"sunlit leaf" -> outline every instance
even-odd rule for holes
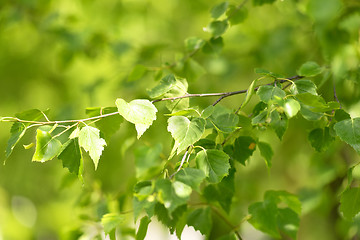
[[[219,17],[225,13],[228,7],[229,3],[226,1],[221,3],[220,3],[214,6],[211,10],[211,17],[215,19],[219,18]]]
[[[300,105],[298,101],[295,100],[290,98],[291,99],[286,99],[285,103],[284,104],[284,110],[288,118],[292,118],[293,117],[298,113],[300,109]]]
[[[6,149],[6,153],[5,155],[7,159],[11,154],[16,145],[24,135],[26,131],[26,128],[24,124],[19,122],[15,122],[12,126],[10,131],[11,135],[8,141],[7,147]]]
[[[291,88],[293,93],[296,94],[305,93],[309,93],[315,95],[317,95],[317,88],[314,82],[313,81],[300,79],[300,80],[295,81]]]
[[[36,142],[36,149],[32,159],[32,161],[36,161],[43,162],[50,160],[57,156],[61,149],[62,145],[60,141],[56,139],[51,136],[50,132],[52,128],[51,126],[42,126],[37,129]]]
[[[300,76],[313,77],[320,74],[323,70],[323,69],[315,62],[310,61],[303,64],[298,71],[298,73]]]
[[[122,215],[115,213],[108,213],[104,215],[103,215],[101,219],[101,223],[104,229],[104,231],[106,235],[108,234],[122,223],[125,221],[125,217]]]
[[[360,154],[360,118],[354,118],[352,119],[347,119],[339,122],[334,125],[334,130],[335,128],[336,133],[340,138],[343,141],[347,143],[351,146],[356,150],[356,152]]]
[[[163,95],[172,89],[172,88],[176,83],[176,79],[174,75],[173,74],[169,74],[162,78],[159,84],[153,88],[147,91],[150,98],[157,98]]]

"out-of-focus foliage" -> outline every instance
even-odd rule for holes
[[[339,212],[340,193],[344,191],[340,203],[357,203],[359,173],[352,166],[360,160],[356,153],[349,145],[328,138],[336,135],[332,130],[339,131],[338,136],[358,150],[358,131],[340,134],[354,122],[346,119],[360,117],[360,2],[356,0],[285,0],[269,1],[261,0],[245,1],[244,9],[236,12],[239,1],[175,0],[61,0],[5,0],[0,3],[0,116],[12,116],[16,113],[35,108],[45,111],[50,108],[49,120],[76,119],[100,115],[98,107],[115,107],[115,100],[121,98],[127,101],[147,98],[147,92],[155,98],[176,96],[186,93],[226,92],[247,89],[258,74],[271,77],[303,75],[309,76],[314,81],[299,80],[291,90],[299,96],[300,103],[287,100],[283,119],[275,110],[270,117],[279,120],[270,123],[275,132],[264,130],[258,143],[259,151],[249,147],[256,140],[242,136],[235,139],[234,146],[247,144],[246,157],[234,155],[234,159],[246,166],[236,163],[236,173],[232,165],[225,165],[213,172],[207,172],[207,176],[215,184],[207,186],[204,195],[209,202],[213,201],[229,213],[229,219],[237,225],[250,212],[260,219],[254,226],[262,231],[260,212],[270,208],[280,214],[270,223],[294,237],[280,217],[290,215],[295,227],[299,229],[298,239],[349,239],[358,234],[360,226],[356,211],[343,205]],[[5,165],[0,165],[0,239],[94,239],[98,236],[105,237],[103,230],[122,239],[132,239],[138,230],[143,236],[150,219],[142,218],[140,229],[136,229],[132,214],[139,214],[139,209],[133,208],[132,192],[138,179],[147,180],[158,177],[151,172],[161,169],[172,149],[171,135],[177,143],[172,152],[184,150],[198,139],[182,144],[187,139],[167,131],[167,117],[158,114],[157,119],[137,142],[135,135],[144,133],[130,123],[124,122],[119,129],[100,129],[123,122],[119,117],[108,122],[98,121],[96,125],[105,135],[94,135],[100,149],[107,143],[99,161],[99,153],[89,148],[90,155],[85,155],[84,164],[65,163],[57,159],[43,163],[30,161],[36,151],[36,161],[47,161],[53,154],[44,148],[32,147],[38,133],[51,139],[51,129],[30,130],[21,138],[23,129],[21,125],[12,128],[3,122],[0,129],[0,150],[9,156]],[[240,114],[239,119],[228,113],[208,116],[216,128],[223,133],[232,132],[237,125],[250,132],[251,124],[266,124],[267,118],[260,115],[269,102],[282,95],[282,90],[263,86],[241,110],[245,112],[253,108],[256,100],[260,99],[265,103],[254,108],[252,123]],[[187,216],[179,213],[173,228],[179,231],[187,223],[213,239],[229,233],[229,226],[211,212],[209,206],[196,210]],[[289,203],[285,202],[288,208],[281,208],[271,195],[271,189],[288,191],[299,196],[302,206],[300,224]],[[327,102],[334,101],[334,89],[344,111],[337,110],[334,117],[338,123],[329,129],[324,114],[308,110],[329,107],[316,101],[321,95]],[[183,109],[193,103],[203,109],[216,100],[207,98],[157,104],[158,109]],[[192,157],[205,170],[214,161],[217,149],[211,149],[208,160],[202,150]],[[222,105],[235,110],[244,100],[244,96],[232,96],[221,101]],[[243,239],[261,238],[250,224],[242,224],[241,231]],[[170,68],[180,79],[170,79],[159,88],[154,88]],[[155,187],[159,191],[175,185],[167,180],[158,180]],[[197,203],[199,196],[190,196],[186,194],[172,205],[180,205],[189,199]],[[141,168],[136,164],[146,162],[145,158],[164,161]],[[198,188],[205,176],[196,174],[193,188]],[[275,238],[280,236],[268,225],[265,231]],[[214,141],[203,142],[207,149],[215,141],[224,141],[219,134]],[[179,176],[177,187],[191,184]],[[14,150],[12,144],[6,149],[10,131],[13,145],[20,139]],[[77,174],[84,169],[80,182],[69,170]],[[140,190],[148,186],[140,186],[136,196],[148,196]],[[172,120],[186,118],[182,116],[170,116]],[[74,140],[68,146],[79,149]],[[161,214],[158,221],[170,221]],[[352,187],[346,190],[347,176]],[[199,125],[201,121],[194,118],[190,121]],[[71,157],[81,162],[79,154]],[[161,206],[156,205],[157,213],[162,212]],[[199,217],[205,219],[205,223],[196,221]],[[225,170],[231,172],[223,179]],[[233,16],[227,23],[225,17]],[[188,85],[181,78],[187,78]]]

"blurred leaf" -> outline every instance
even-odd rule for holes
[[[128,80],[129,81],[134,81],[138,80],[144,76],[147,71],[147,68],[145,66],[141,65],[136,65],[133,69],[129,75]]]
[[[308,138],[311,145],[316,151],[320,152],[325,151],[334,140],[334,138],[330,135],[330,131],[328,127],[324,127],[326,128],[317,128],[311,131],[309,134]]]
[[[356,151],[356,152],[360,154],[360,118],[355,118],[351,119],[347,119],[339,122],[334,125],[334,130],[335,128],[336,133],[340,138],[340,139],[353,147]]]
[[[136,238],[134,239],[139,240],[143,240],[145,237],[147,232],[148,226],[151,221],[151,220],[148,216],[144,216],[140,221],[140,224],[138,230],[136,234]]]
[[[284,104],[284,110],[288,118],[292,118],[292,117],[296,116],[296,115],[300,109],[300,105],[299,102],[293,99],[289,98],[288,100],[287,98]]]
[[[272,161],[273,154],[274,154],[272,149],[270,145],[268,143],[262,142],[258,142],[257,144],[258,146],[262,157],[264,157],[266,165],[270,168],[271,168],[272,164],[271,159]]]
[[[314,1],[309,1],[307,5],[307,13],[315,19],[315,21],[322,23],[328,23],[338,15],[340,14],[340,11],[342,6],[342,2],[339,0],[318,0]]]
[[[227,20],[222,20],[224,21],[213,21],[206,27],[206,31],[210,33],[214,38],[221,36],[226,31],[228,27],[228,23]]]
[[[197,153],[196,158],[196,162],[197,168],[201,169],[205,174],[207,176],[210,183],[217,183],[221,181],[226,175],[227,177],[230,167],[229,160],[229,156],[225,153],[222,151],[214,149],[209,149],[207,150],[203,150]]]
[[[293,211],[291,209],[287,208],[281,209],[283,208],[279,208],[278,210],[278,214],[277,223],[280,231],[284,232],[285,233],[293,239],[297,240],[297,233],[299,228],[300,220],[299,216]]]
[[[79,137],[79,143],[81,147],[83,147],[86,152],[89,152],[89,154],[94,163],[95,167],[95,171],[97,169],[98,163],[103,150],[106,143],[104,139],[100,138],[100,131],[96,128],[89,126],[85,126],[80,130]]]
[[[231,25],[235,25],[240,23],[244,21],[247,18],[248,14],[248,10],[244,7],[243,6],[240,8],[236,6],[232,5],[230,5],[227,10],[226,14]]]
[[[186,79],[188,79],[190,81],[194,81],[196,80],[206,73],[206,71],[198,62],[191,58],[189,58],[184,64],[184,72]]]
[[[204,208],[200,208],[196,209],[189,214],[187,220],[187,225],[192,226],[195,228],[193,229],[200,231],[203,235],[208,236],[209,236],[212,226],[211,209],[208,207]]]
[[[220,238],[215,239],[217,240],[237,240],[237,238],[235,234],[236,233],[231,232],[231,233],[225,235],[220,237]]]
[[[186,39],[185,40],[185,47],[186,51],[191,53],[192,52],[197,50],[204,46],[205,42],[203,39],[196,37],[190,37]]]
[[[215,108],[214,106],[210,105],[201,112],[201,117],[205,119],[209,118],[214,112]]]
[[[294,94],[307,93],[314,94],[312,95],[317,95],[316,86],[313,81],[307,80],[298,80],[296,81],[295,81],[291,88]]]
[[[171,116],[169,117],[174,116],[197,116],[199,115],[197,111],[198,110],[192,109],[185,109],[183,110],[179,110],[181,111],[174,112],[170,114],[163,114],[166,116]]]
[[[357,188],[349,188],[346,190],[344,192],[341,196],[340,203],[340,211],[343,215],[346,220],[352,221],[355,216],[360,212],[360,188],[356,187]]]
[[[301,214],[301,203],[297,196],[288,192],[284,191],[280,191],[270,190],[265,193],[264,198],[266,200],[274,201],[276,204],[280,204],[281,203],[286,205],[292,210],[299,215]]]
[[[162,78],[159,84],[153,88],[147,91],[150,98],[156,98],[160,97],[172,89],[172,87],[176,84],[176,80],[174,75],[173,74],[169,74]]]
[[[160,173],[162,169],[162,161],[160,157],[160,155],[162,151],[162,145],[159,143],[152,147],[144,146],[139,147],[134,150],[135,160],[135,162],[136,178],[141,179],[150,179]]]
[[[79,145],[79,141],[78,138],[74,138],[69,140],[63,145],[61,150],[57,157],[61,160],[64,168],[68,168],[69,172],[76,174],[80,180],[81,181],[83,181],[82,173],[83,169],[83,162],[81,150]]]
[[[279,98],[281,99],[285,97],[286,95],[286,93],[280,88],[276,86],[268,85],[263,85],[262,87],[261,85],[256,93],[260,98],[262,102],[268,103]]]
[[[108,235],[108,234],[122,223],[125,221],[125,217],[116,213],[108,213],[104,215],[103,214],[101,221],[101,223],[104,229],[105,234]]]
[[[128,121],[134,124],[137,132],[137,138],[139,139],[144,132],[151,126],[154,120],[156,120],[156,114],[157,110],[155,106],[148,100],[138,99],[134,100],[129,103],[119,97],[116,101],[116,105],[118,109],[120,115],[121,115]]]
[[[323,69],[315,62],[310,61],[303,64],[298,71],[298,73],[300,76],[313,77],[322,73]]]
[[[173,116],[168,119],[168,125],[167,129],[171,134],[175,141],[175,143],[173,147],[172,152],[173,154],[176,150],[178,154],[189,146],[193,144],[200,139],[205,130],[205,120],[201,118],[193,118],[191,121],[187,118],[183,116]]]
[[[206,177],[204,173],[204,172],[199,169],[191,168],[183,168],[185,169],[181,169],[177,174],[176,172],[175,179],[176,181],[181,182],[189,186],[193,189],[197,191],[201,190],[200,189],[200,185],[205,178]]]
[[[120,125],[123,121],[123,118],[118,114],[110,116],[109,116],[102,118],[99,120],[95,122],[95,124],[100,130],[100,131],[104,133],[107,138],[111,137],[120,127]],[[117,112],[117,108],[115,107],[104,107],[106,108],[98,107],[93,107],[91,108],[86,108],[86,114],[90,117],[100,116],[103,115],[111,113]]]
[[[241,163],[243,165],[245,165],[245,161],[251,156],[255,150],[256,146],[256,142],[252,137],[246,136],[240,136],[235,140],[234,147],[234,151],[233,155],[234,159]]]
[[[44,117],[43,112],[37,109],[32,109],[19,113],[15,114],[16,117],[22,120],[32,121],[36,121]],[[28,126],[32,123],[25,123],[27,122],[23,123],[26,126]]]
[[[53,128],[50,126],[42,126],[37,129],[36,142],[36,149],[32,159],[32,161],[37,161],[44,162],[52,159],[57,156],[61,149],[62,145],[60,141],[56,139],[51,136],[50,132]]]
[[[14,122],[12,126],[10,131],[11,135],[8,141],[7,147],[6,150],[6,155],[5,153],[6,160],[11,154],[16,145],[24,135],[26,131],[26,128],[24,124],[20,122]]]
[[[264,4],[270,4],[276,1],[277,0],[254,0],[252,1],[254,6],[260,6]]]
[[[211,10],[211,17],[215,19],[219,18],[219,17],[225,13],[228,7],[229,3],[226,1],[221,3],[220,3],[214,6]]]
[[[221,53],[222,50],[224,45],[222,37],[215,37],[217,38],[212,37],[209,41],[206,41],[202,48],[203,52],[209,54],[217,54]]]

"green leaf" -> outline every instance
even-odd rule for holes
[[[351,115],[350,117],[349,113],[346,112],[342,109],[338,109],[335,111],[335,115],[334,117],[337,122],[339,122],[343,120],[350,119],[351,119]]]
[[[139,147],[135,149],[134,153],[135,157],[135,162],[136,178],[141,179],[150,179],[160,173],[162,169],[162,161],[160,157],[160,155],[162,151],[162,145],[160,144],[156,144],[156,145],[152,147],[144,146]]]
[[[334,130],[335,128],[336,133],[340,138],[343,141],[350,145],[355,149],[358,154],[360,154],[360,118],[355,118],[351,119],[347,119],[339,122],[334,125]]]
[[[307,120],[312,121],[316,121],[320,119],[320,118],[324,116],[324,113],[319,112],[315,112],[311,111],[312,107],[306,105],[300,102],[301,109],[300,110],[301,115]]]
[[[340,203],[340,211],[343,214],[344,218],[351,221],[360,211],[360,188],[356,187],[357,188],[350,188],[346,190],[345,191],[341,196]]]
[[[177,174],[176,172],[175,179],[176,181],[181,182],[189,186],[193,189],[197,191],[201,190],[200,189],[200,185],[205,178],[206,177],[203,171],[199,169],[191,168],[183,168],[185,169],[181,169]]]
[[[173,74],[169,74],[162,78],[159,84],[153,88],[147,91],[150,98],[157,98],[162,96],[173,88],[176,83],[176,79],[174,75]]]
[[[264,4],[270,4],[276,1],[277,0],[253,0],[253,5],[256,6],[260,6]]]
[[[316,62],[310,61],[303,64],[298,71],[298,73],[300,76],[313,77],[322,73],[323,70]]]
[[[224,21],[213,21],[206,27],[206,31],[210,33],[214,38],[221,36],[226,31],[228,27],[228,23],[227,20],[222,20]]]
[[[291,209],[287,208],[281,209],[283,208],[279,208],[278,210],[278,214],[277,223],[280,231],[283,232],[293,239],[297,240],[297,233],[299,228],[300,220],[299,216],[293,211]]]
[[[227,10],[226,14],[231,25],[235,25],[240,23],[244,21],[247,18],[248,14],[248,10],[244,7],[243,6],[240,8],[233,5],[230,5]]]
[[[260,112],[260,113],[253,118],[252,117],[251,124],[254,125],[262,123],[265,123],[267,121],[268,117],[268,111],[267,110]]]
[[[37,161],[44,162],[52,159],[58,155],[58,154],[61,150],[62,145],[60,141],[56,139],[51,136],[50,132],[53,128],[50,126],[42,126],[37,129],[36,142],[36,149],[32,159],[32,161]]]
[[[101,223],[104,229],[104,231],[106,235],[108,234],[122,223],[125,221],[125,217],[116,213],[108,213],[104,215],[103,214],[101,221]]]
[[[83,161],[81,151],[78,140],[78,138],[74,138],[69,140],[63,145],[61,150],[57,157],[61,160],[64,168],[68,168],[69,172],[72,173],[76,174],[81,181],[83,181],[82,175],[83,167]]]
[[[173,87],[163,96],[169,98],[173,97],[182,96],[186,94],[187,94],[188,84],[186,80],[181,78],[177,78],[176,81],[175,85],[171,86]],[[167,107],[169,111],[174,112],[189,108],[189,99],[187,98],[183,98],[185,99],[180,99],[172,101],[167,101],[166,103],[166,107]]]
[[[264,198],[266,200],[273,201],[277,204],[281,203],[286,205],[292,210],[299,215],[301,214],[301,203],[297,196],[288,192],[284,191],[278,191],[270,190],[265,193]]]
[[[286,99],[285,103],[284,104],[284,109],[285,113],[289,119],[293,117],[298,113],[300,109],[300,105],[298,101],[295,100],[290,98],[291,99]]]
[[[233,151],[234,149],[233,155],[234,159],[244,165],[245,165],[245,161],[251,156],[255,150],[256,146],[256,142],[252,137],[246,136],[240,136],[235,140],[234,147]]]
[[[232,113],[224,113],[226,114],[217,115],[213,114],[209,119],[218,130],[225,133],[229,133],[235,130],[239,121],[239,117],[236,114]]]
[[[136,65],[133,69],[129,75],[128,80],[129,81],[134,81],[138,80],[144,76],[147,71],[147,68],[145,66],[141,65]]]
[[[155,106],[148,100],[139,99],[131,101],[132,102],[128,103],[124,100],[119,97],[116,101],[116,105],[118,109],[120,115],[121,115],[128,121],[134,124],[137,132],[137,138],[139,139],[144,132],[151,126],[154,120],[156,120],[156,114],[157,110]]]
[[[293,94],[308,93],[315,95],[317,95],[317,88],[314,82],[310,80],[304,80],[303,79],[295,81],[291,88]]]
[[[227,234],[216,239],[217,240],[236,240],[238,239],[235,234],[236,233],[230,232],[232,233]]]
[[[136,238],[134,239],[139,240],[143,240],[145,237],[147,232],[148,226],[151,221],[151,220],[148,216],[144,216],[140,221],[140,224],[138,230],[136,234]]]
[[[272,73],[268,70],[260,68],[255,68],[254,71],[256,74],[267,75],[271,74]]]
[[[43,112],[37,109],[32,109],[19,113],[15,114],[16,117],[22,120],[32,121],[36,121],[40,119],[45,116],[44,115]],[[32,123],[22,123],[26,126],[28,126]]]
[[[187,52],[191,52],[190,53],[199,49],[205,44],[205,41],[203,39],[196,37],[190,37],[185,40],[185,48]]]
[[[11,135],[8,141],[8,142],[5,155],[6,159],[10,156],[13,150],[20,140],[24,135],[26,131],[26,127],[23,123],[19,122],[15,122],[12,126],[10,131]]]
[[[270,125],[274,130],[279,139],[282,140],[282,138],[288,127],[288,121],[287,117],[283,114],[280,114],[276,111],[272,111],[272,112],[270,115],[271,120]]]
[[[191,109],[186,109],[171,113],[172,114],[163,114],[166,116],[171,116],[169,117],[174,116],[195,116],[193,115],[197,116],[199,115],[197,110],[195,109],[193,109],[189,108]]]
[[[271,162],[273,155],[273,151],[271,147],[268,143],[262,142],[258,142],[258,146],[262,157],[264,157],[266,165],[270,168],[272,164]]]
[[[277,207],[275,203],[271,201],[265,201],[263,202],[258,202],[254,203],[249,206],[248,210],[251,215],[251,218],[247,221],[251,224],[257,229],[261,231],[266,233],[275,238],[279,238],[281,237],[277,229],[277,219],[278,211]]]
[[[195,227],[194,228],[194,229],[199,231],[204,235],[208,237],[212,228],[212,224],[211,211],[210,207],[205,207],[207,208],[200,208],[196,209],[189,214],[187,220],[187,225]]]
[[[227,177],[230,167],[229,160],[229,156],[225,153],[222,151],[214,149],[209,149],[207,150],[203,150],[197,153],[196,157],[196,161],[197,167],[203,171],[208,178],[210,183],[217,183],[221,181],[226,175]]]
[[[211,105],[210,105],[201,112],[201,117],[205,119],[209,118],[214,112],[215,111],[215,107]]]
[[[177,181],[173,182],[173,183],[168,179],[158,179],[155,183],[155,188],[157,192],[158,201],[163,204],[170,214],[177,208],[182,205],[186,204],[186,203],[189,198],[192,191],[191,187],[181,182]]]
[[[187,80],[191,81],[195,81],[199,78],[206,73],[206,71],[198,62],[191,58],[189,58],[184,64],[184,73]]]
[[[256,93],[260,98],[262,102],[268,103],[271,101],[277,100],[279,99],[283,99],[286,95],[285,91],[284,91],[280,88],[276,86],[268,85],[263,85],[262,87],[261,85]]]
[[[203,52],[209,54],[219,54],[222,50],[224,45],[222,37],[213,37],[208,41],[206,41],[202,48]]]
[[[115,132],[119,130],[120,126],[120,125],[123,121],[123,118],[118,114],[110,116],[109,116],[102,118],[99,120],[95,122],[95,124],[100,131],[104,133],[107,138],[111,137]],[[115,107],[107,107],[103,108],[99,107],[93,107],[91,108],[86,108],[86,114],[90,117],[100,116],[103,115],[111,113],[117,112],[117,108]]]
[[[341,13],[342,5],[342,1],[338,0],[317,0],[315,1],[309,1],[307,5],[307,13],[316,21],[320,23],[324,23],[327,24],[337,16]],[[323,7],[326,6],[326,8]]]
[[[86,152],[89,152],[89,154],[94,163],[95,167],[95,171],[97,169],[99,160],[103,150],[106,143],[104,139],[100,138],[100,133],[99,129],[89,126],[85,126],[80,130],[79,135],[79,143],[81,147],[83,147]]]
[[[205,120],[201,118],[193,118],[191,121],[187,118],[183,116],[173,116],[168,119],[168,125],[167,129],[171,134],[175,141],[175,143],[172,152],[174,153],[177,149],[177,154],[186,149],[188,146],[193,144],[200,139],[205,130]]]
[[[303,93],[296,95],[296,98],[300,100],[303,104],[307,105],[309,110],[313,112],[325,112],[334,110],[339,108],[340,107],[339,103],[335,102],[330,102],[327,104],[324,99],[320,96],[311,94],[312,93]]]
[[[333,138],[330,134],[330,129],[327,127],[323,128],[317,128],[312,130],[309,134],[308,138],[311,145],[316,151],[321,152],[325,151],[334,140],[334,136]]]
[[[211,17],[215,19],[219,18],[219,17],[225,13],[228,7],[229,3],[226,1],[227,2],[223,2],[216,5],[211,9]]]
[[[258,80],[259,79],[255,79],[255,81],[254,79],[247,90],[246,95],[244,102],[241,105],[239,110],[243,109],[249,102],[251,98],[255,92],[255,85]]]

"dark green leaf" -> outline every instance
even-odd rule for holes
[[[262,157],[264,157],[266,165],[270,168],[272,164],[271,162],[273,155],[273,151],[271,147],[268,143],[262,142],[258,142],[258,146]]]
[[[125,221],[125,217],[116,213],[109,213],[102,216],[101,223],[104,229],[104,231],[106,235],[108,234],[122,223]]]
[[[280,140],[282,140],[282,138],[288,127],[288,121],[287,117],[283,114],[280,114],[276,111],[272,111],[271,116],[270,114],[271,120],[270,125],[274,130]]]
[[[162,151],[162,146],[161,144],[157,144],[153,147],[143,146],[136,148],[134,152],[135,158],[135,162],[136,178],[141,179],[150,179],[160,173],[162,169],[162,164],[161,166],[162,161],[160,157],[160,155]]]
[[[11,155],[11,154],[16,145],[24,135],[26,131],[26,128],[24,124],[19,122],[15,122],[12,126],[10,131],[11,135],[8,141],[7,147],[6,150],[6,155],[5,153],[6,159]]]
[[[316,90],[317,88],[313,81],[309,80],[305,80],[302,79],[295,81],[291,88],[294,94],[307,93],[314,94],[312,95],[317,95],[317,91]]]
[[[252,125],[260,124],[261,123],[265,123],[267,121],[268,115],[268,111],[266,110],[261,112],[253,118],[252,119],[251,121]]]
[[[211,209],[208,207],[204,208],[199,208],[195,210],[188,215],[187,221],[187,225],[192,226],[195,228],[193,229],[200,231],[203,235],[208,236],[209,236],[212,226]]]
[[[212,37],[212,38],[204,44],[202,48],[203,52],[209,54],[219,54],[222,50],[224,45],[222,37],[215,37],[217,38]]]
[[[347,119],[339,122],[334,125],[334,130],[335,128],[336,133],[340,138],[343,141],[347,143],[353,147],[356,151],[356,152],[360,154],[360,118],[354,118],[352,119]]]
[[[324,127],[326,128],[317,128],[311,131],[309,134],[308,138],[311,145],[316,151],[320,152],[325,151],[334,140],[334,138],[330,135],[330,131],[328,127]]]
[[[228,27],[228,23],[227,20],[222,20],[224,21],[212,21],[206,28],[209,33],[212,34],[213,37],[218,37],[222,35],[226,31]]]
[[[343,120],[350,119],[351,119],[350,115],[345,111],[342,109],[338,109],[335,111],[335,115],[334,117],[337,122],[339,122]]]
[[[189,145],[193,144],[200,139],[205,130],[205,120],[201,118],[193,118],[191,121],[187,118],[183,116],[173,116],[168,119],[168,127],[167,129],[171,134],[175,141],[175,143],[172,152],[173,154],[176,150],[177,154],[186,149]]]
[[[241,164],[245,165],[245,161],[251,156],[255,150],[256,146],[256,142],[252,137],[246,136],[240,136],[235,140],[234,147],[234,151],[233,155],[234,159],[241,163]]]
[[[81,151],[78,140],[78,138],[72,138],[74,139],[70,139],[63,145],[59,155],[57,156],[62,162],[64,168],[68,168],[69,172],[76,174],[81,181],[82,181],[83,161]]]
[[[351,221],[360,211],[360,188],[356,187],[357,188],[350,188],[346,190],[345,191],[341,196],[340,203],[340,210],[345,218],[346,219]]]
[[[260,6],[264,4],[270,4],[276,1],[277,0],[253,0],[253,5],[256,6]]]
[[[109,116],[102,118],[98,121],[97,120],[95,124],[100,130],[100,131],[104,133],[106,138],[108,138],[112,136],[115,132],[119,130],[120,126],[120,125],[123,121],[123,118],[118,114],[110,116]],[[95,107],[91,108],[86,108],[86,114],[90,117],[100,116],[103,115],[116,112],[118,111],[116,107],[108,107],[102,108],[98,107]]]
[[[58,154],[61,150],[62,145],[60,141],[56,139],[51,136],[50,132],[53,128],[50,126],[42,126],[37,129],[36,142],[36,149],[32,159],[32,161],[37,161],[44,162],[52,159],[58,155]]]
[[[100,131],[96,128],[88,126],[85,126],[80,130],[79,135],[79,143],[81,147],[83,147],[86,152],[89,152],[89,154],[94,163],[95,169],[96,171],[98,164],[99,160],[103,150],[106,143],[104,139],[100,138]]]
[[[242,7],[239,8],[239,7],[232,5],[230,5],[226,13],[227,16],[231,25],[235,25],[240,23],[244,21],[247,17],[248,16],[248,12],[246,8],[242,6]]]
[[[313,77],[320,74],[323,70],[316,62],[315,62],[310,61],[303,64],[298,71],[298,73],[300,76]]]
[[[264,198],[266,200],[272,201],[277,204],[282,203],[286,205],[292,210],[299,215],[301,214],[301,203],[297,196],[293,194],[289,193],[285,191],[278,191],[270,190],[265,193]]]
[[[227,2],[223,2],[216,5],[211,9],[211,17],[215,19],[219,18],[219,17],[225,13],[228,7],[229,3],[226,1]]]
[[[260,98],[262,102],[268,103],[275,100],[282,99],[286,96],[286,93],[280,88],[276,86],[268,85],[263,85],[262,87],[261,85],[256,93]]]
[[[151,221],[151,220],[148,216],[144,216],[140,221],[140,224],[138,230],[136,234],[136,240],[143,240],[145,237],[147,232],[148,226]]]
[[[206,177],[203,171],[199,169],[191,168],[183,168],[185,169],[181,169],[175,176],[175,180],[183,183],[190,186],[193,189],[197,191],[199,191],[200,185],[205,178]]]
[[[147,71],[147,68],[145,66],[141,65],[136,65],[133,69],[129,75],[128,80],[129,81],[134,81],[138,80],[144,76]]]
[[[222,151],[214,149],[210,149],[206,150],[203,150],[199,152],[196,156],[196,161],[197,167],[203,171],[208,178],[210,183],[217,183],[221,181],[224,177],[228,175],[229,170],[230,166],[229,161],[229,156],[225,153]]]
[[[278,214],[277,223],[280,231],[283,232],[291,238],[296,240],[300,222],[299,216],[292,210],[288,208],[279,208],[278,210]]]
[[[278,209],[275,203],[271,201],[266,201],[262,202],[258,202],[250,205],[248,209],[249,213],[251,217],[248,221],[257,229],[261,231],[266,233],[275,238],[279,238],[281,237],[278,231],[277,224]]]
[[[156,98],[160,97],[171,90],[174,86],[176,83],[176,79],[174,75],[173,74],[169,74],[162,78],[159,84],[150,90],[147,91],[150,98]]]

